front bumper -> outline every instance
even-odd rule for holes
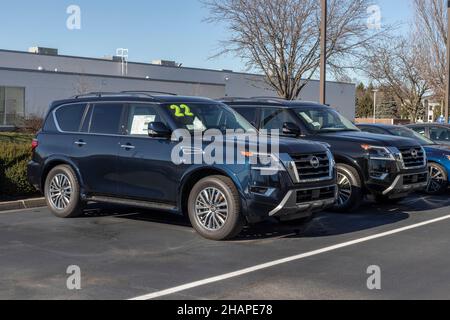
[[[338,194],[338,189],[335,185],[325,186],[326,187],[308,189],[290,190],[279,205],[269,213],[269,216],[278,218],[282,220],[290,220],[308,217],[317,212],[322,211],[333,206],[336,202]],[[301,201],[306,198],[308,201]]]
[[[429,174],[427,164],[420,167],[412,167],[406,168],[402,160],[393,161],[375,160],[370,159],[367,164],[368,174],[365,185],[369,192],[374,195],[378,195],[390,198],[400,198],[416,191],[423,190],[427,187],[429,180]]]
[[[410,174],[403,174],[398,176],[391,185],[387,189],[383,191],[382,195],[385,196],[392,197],[390,198],[400,197],[416,191],[424,190],[428,186],[429,180],[429,175],[428,171],[418,173]]]

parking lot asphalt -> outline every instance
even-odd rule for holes
[[[356,214],[321,214],[309,225],[286,225],[269,222],[246,228],[237,240],[225,242],[212,242],[199,237],[184,218],[163,213],[95,205],[90,206],[85,217],[66,220],[55,218],[47,208],[0,213],[0,299],[121,299],[144,298],[169,299],[450,299],[450,200],[448,196],[434,197],[415,195],[397,205],[377,205],[368,201]],[[81,290],[68,290],[66,269],[73,264],[81,268]],[[369,266],[378,266],[381,270],[381,290],[368,290],[367,283]]]

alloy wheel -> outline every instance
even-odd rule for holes
[[[228,203],[225,196],[223,192],[216,188],[210,187],[202,190],[197,197],[195,205],[195,211],[196,217],[198,221],[204,228],[210,231],[216,231],[222,228],[225,224],[228,218]]]
[[[69,206],[72,196],[73,189],[69,178],[64,174],[57,174],[52,178],[49,188],[49,199],[51,203],[56,209],[60,210],[64,210]]]
[[[427,187],[427,192],[431,192],[432,193],[437,192],[446,184],[446,180],[445,173],[438,167],[431,165],[429,167],[430,180],[429,183]]]
[[[341,173],[338,173],[338,186],[339,190],[338,199],[338,205],[341,206],[345,205],[350,199],[352,194],[352,185],[350,179],[345,175]]]

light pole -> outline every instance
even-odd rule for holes
[[[447,5],[448,30],[447,45],[447,72],[446,97],[444,114],[445,116],[445,123],[449,123],[449,117],[450,97],[450,0],[448,0]]]
[[[326,54],[327,32],[327,0],[321,0],[322,15],[321,16],[321,40],[320,38],[321,51],[320,66],[321,64],[320,75],[320,104],[326,104],[326,64],[327,59]]]
[[[376,122],[376,115],[377,99],[377,94],[379,91],[378,89],[374,89],[373,91],[374,95],[374,106],[373,121],[374,125]]]

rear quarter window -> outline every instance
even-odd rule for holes
[[[57,109],[56,109],[55,113],[56,119],[60,129],[65,132],[79,132],[82,119],[86,108],[86,104],[75,104],[63,106]]]

